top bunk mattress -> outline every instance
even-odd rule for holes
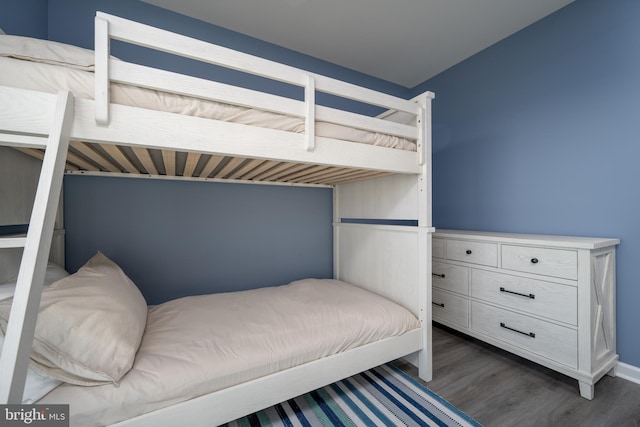
[[[56,42],[17,36],[0,35],[0,85],[51,93],[66,89],[79,98],[94,99],[94,65],[95,59],[93,51]],[[110,98],[112,103],[147,109],[211,119],[296,133],[305,133],[305,124],[303,118],[249,108],[127,85],[112,83],[110,87]],[[416,151],[416,142],[396,136],[354,128],[332,123],[317,121],[315,125],[315,135],[340,140],[410,151]],[[71,169],[87,170],[86,165],[70,162]],[[155,174],[153,170],[142,170],[141,173]],[[125,166],[119,165],[124,172],[132,172]],[[92,159],[83,158],[91,164]],[[84,153],[75,153],[82,158]],[[99,165],[98,170],[105,169]]]
[[[398,336],[419,328],[421,324],[408,310],[382,297],[357,287],[335,280],[306,279],[281,286],[238,292],[186,297],[149,308],[146,329],[132,369],[121,379],[119,386],[110,384],[92,387],[86,387],[63,384],[38,402],[44,404],[70,403],[72,425],[91,426],[110,424],[289,368],[387,338]]]

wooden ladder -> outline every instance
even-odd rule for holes
[[[52,239],[56,214],[59,202],[73,116],[73,96],[68,92],[60,92],[57,97],[49,136],[45,137],[0,133],[0,145],[44,149],[45,152],[28,229],[26,236],[0,236],[0,248],[23,248],[17,283],[6,332],[3,350],[0,359],[0,404],[21,404],[23,394],[43,285]]]

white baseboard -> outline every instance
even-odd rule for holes
[[[618,362],[615,371],[615,376],[632,382],[640,385],[640,367],[638,367],[621,362]],[[412,354],[404,357],[403,359],[413,365],[417,367],[417,352]]]
[[[618,362],[616,370],[616,376],[635,383],[640,384],[640,368],[638,367],[620,362]]]

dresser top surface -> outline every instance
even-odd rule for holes
[[[433,238],[455,238],[468,240],[489,241],[504,243],[535,245],[554,247],[565,247],[585,249],[598,249],[618,245],[621,241],[616,238],[586,237],[578,236],[569,236],[547,235],[494,232],[463,230],[436,229]]]

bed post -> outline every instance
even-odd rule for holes
[[[315,147],[315,79],[310,75],[306,76],[305,95],[305,122],[306,144],[306,151],[313,151]]]
[[[418,367],[420,378],[426,381],[432,380],[432,348],[431,241],[433,232],[431,206],[431,101],[434,96],[430,91],[413,99],[419,106],[419,113],[415,117],[419,124],[417,151],[415,160],[420,166],[420,174],[397,174],[337,185],[334,190],[334,277],[377,293],[410,309],[420,321],[422,326],[422,336],[420,350],[407,356],[407,360]],[[418,220],[418,226],[385,225],[385,221],[410,220]],[[342,223],[342,218],[365,219],[362,223]],[[404,118],[392,112],[384,117],[391,120]]]
[[[418,225],[420,237],[419,256],[420,261],[419,266],[420,299],[420,319],[423,329],[423,350],[418,353],[418,361],[419,377],[425,381],[431,381],[433,376],[432,357],[432,268],[431,262],[432,240],[432,234],[435,230],[432,226],[432,161],[431,102],[434,97],[433,92],[426,92],[413,99],[421,106],[422,113],[418,120],[419,137],[418,152],[422,171],[419,180],[419,188]]]
[[[104,125],[109,124],[109,105],[110,101],[109,76],[108,72],[110,51],[109,28],[109,21],[103,17],[99,12],[95,18],[95,41],[95,78],[95,117],[96,123]]]

